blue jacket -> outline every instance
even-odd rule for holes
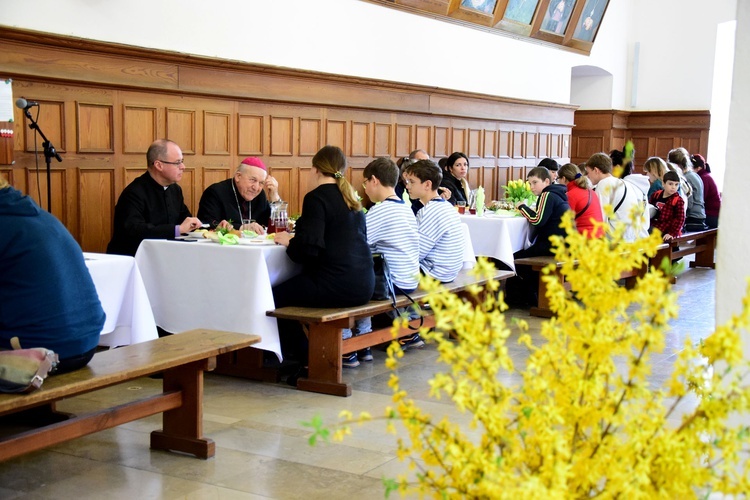
[[[0,241],[0,348],[10,348],[10,338],[18,337],[22,348],[43,347],[53,350],[63,359],[84,354],[97,346],[105,315],[79,245],[58,219],[39,208],[30,198],[11,187],[0,189],[0,225],[4,233]]]

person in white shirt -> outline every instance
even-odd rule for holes
[[[464,237],[459,216],[454,206],[439,196],[437,190],[442,179],[442,174],[438,166],[430,160],[421,160],[405,168],[403,175],[410,197],[420,199],[424,206],[417,214],[417,221],[419,236],[419,251],[420,267],[424,273],[445,283],[453,281],[463,266],[463,255]]]
[[[596,153],[587,160],[585,167],[587,175],[591,181],[603,207],[610,205],[614,211],[614,218],[609,218],[605,212],[602,219],[613,227],[619,222],[625,224],[626,228],[624,235],[625,241],[634,241],[648,236],[649,219],[648,215],[647,190],[643,191],[641,187],[626,180],[618,178],[612,175],[612,161],[607,153]]]
[[[364,181],[363,186],[368,197],[375,205],[370,208],[366,215],[367,240],[373,254],[380,253],[386,258],[396,294],[410,293],[417,289],[420,274],[419,259],[419,237],[416,219],[409,204],[397,195],[395,189],[400,173],[395,163],[388,158],[382,157],[374,160],[366,166],[363,172]],[[343,354],[342,366],[348,368],[359,366],[359,361],[373,361],[370,347],[356,353]],[[372,331],[372,322],[370,317],[357,320],[353,329],[343,329],[343,339]],[[400,340],[403,349],[423,347],[424,343],[417,334]]]

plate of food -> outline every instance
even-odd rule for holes
[[[243,237],[238,239],[238,244],[243,245],[274,245],[273,234],[268,234],[266,235],[257,235],[254,237]]]

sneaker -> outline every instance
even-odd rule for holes
[[[363,350],[358,351],[357,355],[359,360],[362,361],[369,362],[373,361],[373,357],[371,352],[371,348],[368,347]]]
[[[426,345],[417,332],[413,335],[399,339],[399,343],[403,351],[406,351],[410,349],[422,348]]]
[[[357,368],[360,364],[356,352],[353,353],[342,355],[342,367],[347,368]]]

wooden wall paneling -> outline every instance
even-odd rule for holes
[[[483,156],[482,131],[483,130],[470,128],[468,131],[468,145],[466,153],[469,158],[479,158]]]
[[[76,141],[78,153],[114,153],[114,117],[112,105],[106,105],[76,102]]]
[[[173,141],[181,148],[183,155],[195,155],[198,149],[196,142],[196,110],[173,108],[166,108],[165,131],[166,138]]]
[[[295,168],[290,167],[275,167],[269,171],[269,175],[271,175],[278,181],[279,187],[279,194],[282,200],[286,201],[291,204],[288,206],[289,213],[293,213],[292,209],[299,211],[301,207],[294,204],[295,198],[293,194],[293,188],[295,180],[294,175]]]
[[[234,175],[235,168],[223,168],[203,167],[202,170],[203,175],[202,176],[203,180],[202,184],[196,185],[196,197],[199,201],[203,191],[211,185],[215,183],[223,181]],[[205,222],[211,222],[210,220]]]
[[[669,151],[675,147],[677,147],[675,143],[675,138],[667,136],[669,137],[655,137],[654,140],[656,155],[666,160]]]
[[[508,186],[508,181],[513,180],[513,174],[510,167],[499,167],[494,171],[496,172],[495,185],[497,186],[497,190],[493,196],[497,200],[502,200],[505,196],[505,191],[502,186]],[[485,200],[489,200],[494,199],[492,198],[488,198],[488,196],[485,192]]]
[[[547,133],[540,133],[538,140],[538,158],[541,159],[549,157],[551,144],[551,134]]]
[[[539,153],[538,134],[535,132],[526,132],[526,135],[524,143],[524,157],[528,159],[535,159],[539,157]]]
[[[322,142],[322,119],[300,118],[299,121],[299,133],[298,156],[314,156],[323,145]]]
[[[325,139],[326,145],[330,145],[339,147],[346,153],[348,150],[346,127],[347,122],[344,120],[336,120],[326,119],[326,130]]]
[[[152,107],[129,105],[123,105],[122,129],[123,153],[128,154],[140,154],[145,155],[149,146],[158,138],[157,129],[157,111],[156,107]]]
[[[68,150],[66,139],[66,130],[65,125],[66,121],[65,106],[65,101],[50,101],[37,99],[36,101],[40,104],[36,109],[31,111],[39,126],[47,138],[55,147],[58,153],[64,153]],[[26,152],[43,151],[42,138],[29,128],[30,120],[23,114],[23,131],[24,148]]]
[[[559,134],[552,134],[551,138],[550,149],[553,155],[553,158],[558,159],[563,157],[562,149],[563,141]]]
[[[512,166],[509,171],[510,180],[525,179],[526,170],[524,166]]]
[[[561,140],[561,157],[570,158],[570,154],[571,134],[560,134]]]
[[[245,114],[240,113],[238,116],[238,155],[243,157],[250,156],[262,156],[264,153],[264,117],[259,115]]]
[[[371,124],[369,122],[353,121],[351,123],[351,134],[350,132],[351,141],[350,156],[355,157],[369,157],[371,148],[370,147],[371,136],[370,129]]]
[[[396,123],[396,132],[395,149],[396,157],[407,157],[413,149],[413,127],[410,125],[405,125]]]
[[[272,116],[270,118],[270,142],[271,146],[270,153],[271,156],[293,156],[294,121],[292,117]]]
[[[77,170],[77,205],[80,245],[90,251],[104,253],[112,234],[112,226],[114,215],[115,198],[114,193],[114,169],[81,169]]]
[[[519,159],[524,157],[524,142],[525,134],[520,131],[513,131],[512,136],[511,157],[514,159]]]
[[[483,130],[483,158],[493,159],[498,157],[498,132],[495,130]]]
[[[428,155],[433,156],[432,145],[432,126],[416,125],[416,130],[415,134],[416,138],[415,149],[421,149],[425,151]]]
[[[513,132],[509,130],[500,130],[498,133],[499,137],[498,144],[498,155],[497,155],[499,159],[509,159],[512,157],[513,137]]]
[[[17,189],[22,190],[16,186],[15,181],[14,170],[11,168],[3,168],[1,169],[0,170],[0,176],[1,176],[5,179],[6,179],[9,184]]]
[[[435,126],[433,130],[433,138],[434,150],[431,154],[431,156],[437,159],[449,156],[452,154],[451,145],[452,144],[451,131],[450,127],[440,126]]]
[[[480,186],[484,187],[485,195],[485,203],[487,204],[494,199],[498,199],[497,192],[499,188],[497,180],[498,173],[498,169],[493,167],[483,167],[481,170],[481,175],[479,180],[475,186],[477,188]]]
[[[122,169],[123,181],[123,186],[127,186],[134,180],[138,177],[143,174],[147,171],[147,167],[127,167]],[[146,164],[145,155],[142,163]]]
[[[645,136],[639,137],[634,135],[629,139],[633,141],[635,162],[636,167],[643,164],[649,157],[654,156],[650,142],[649,137]]]
[[[232,151],[231,142],[232,133],[231,128],[231,114],[208,111],[204,111],[203,122],[203,150],[205,155],[213,155],[230,156]]]
[[[394,155],[393,127],[390,123],[376,123],[374,125],[373,156],[378,157],[390,157]]]
[[[179,184],[182,189],[185,204],[188,208],[193,216],[197,214],[200,197],[202,193],[200,186],[197,182],[196,168],[184,168],[182,179]]]
[[[51,186],[51,213],[57,217],[65,226],[73,226],[74,221],[69,219],[68,206],[68,199],[69,195],[73,196],[77,189],[69,189],[66,177],[66,170],[63,168],[54,168],[54,165],[50,172]],[[48,206],[47,199],[47,185],[46,166],[42,158],[39,170],[28,168],[25,171],[27,193],[41,207],[46,210]],[[71,231],[75,236],[76,234],[72,229]]]
[[[467,130],[463,128],[452,127],[452,137],[451,150],[450,155],[454,152],[467,152]]]

